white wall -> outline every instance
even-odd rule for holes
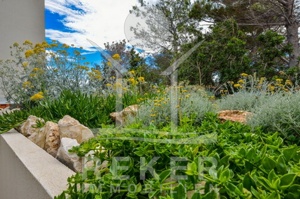
[[[0,0],[0,59],[5,59],[9,58],[10,54],[10,46],[15,42],[22,43],[26,40],[30,40],[34,43],[41,42],[45,40],[45,30],[44,7],[44,0]],[[3,100],[3,94],[0,89],[0,104]]]

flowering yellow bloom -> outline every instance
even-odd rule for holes
[[[243,77],[247,77],[249,75],[245,73],[243,73],[239,74]]]
[[[107,66],[111,67],[112,66],[111,62],[108,61],[107,64]]]
[[[279,74],[282,75],[286,75],[284,71],[279,71]]]
[[[239,84],[234,84],[234,87],[237,88],[241,88],[243,87]]]
[[[32,72],[39,73],[39,74],[43,74],[44,72],[44,70],[40,68],[35,67],[35,68],[32,69]]]
[[[49,46],[52,47],[57,47],[59,45],[57,43],[53,43]]]
[[[90,69],[86,66],[77,66],[76,69],[78,69],[88,71]]]
[[[234,83],[233,81],[228,81],[227,83],[231,85],[235,84]]]
[[[31,78],[35,78],[36,76],[36,74],[34,73],[30,73],[29,76]]]
[[[18,47],[19,45],[16,41],[13,45],[13,47]]]
[[[277,83],[281,83],[283,80],[284,79],[278,78],[275,80]]]
[[[30,97],[31,102],[32,101],[35,101],[40,100],[44,98],[43,93],[44,92],[39,92]]]
[[[27,81],[23,82],[22,86],[24,89],[31,88],[33,87],[31,82],[30,81]]]
[[[271,85],[268,85],[268,90],[270,91],[274,91],[275,90],[275,86]]]
[[[65,44],[63,44],[63,48],[69,48],[69,45]]]
[[[32,45],[32,42],[28,40],[25,40],[23,44],[24,45]]]
[[[23,62],[22,65],[25,69],[28,65],[28,62]]]
[[[46,42],[41,43],[37,44],[36,44],[33,50],[33,52],[37,54],[44,53],[45,52],[45,48],[48,46]]]
[[[25,57],[27,58],[33,55],[34,53],[34,51],[32,50],[27,50],[25,53]]]
[[[291,80],[286,80],[285,83],[285,85],[289,85],[292,86],[293,84]]]
[[[91,79],[96,80],[101,80],[102,79],[102,75],[100,71],[95,69],[92,69],[92,72],[89,72],[88,74]]]
[[[106,84],[107,87],[111,87],[112,85],[109,83]]]
[[[118,82],[116,82],[114,86],[116,88],[122,88],[122,84]]]
[[[129,78],[128,80],[132,85],[136,85],[137,83],[137,81],[133,78]]]
[[[246,82],[243,80],[241,78],[238,82],[238,84],[244,84]]]
[[[132,75],[136,74],[135,73],[135,72],[136,71],[132,70],[128,72]]]
[[[146,82],[145,81],[144,77],[138,77],[138,79],[137,77],[138,81],[142,83],[142,82]]]
[[[120,55],[116,53],[116,55],[115,53],[112,57],[113,59],[118,61],[122,59],[121,58]]]
[[[190,94],[185,95],[186,98],[189,98],[190,96]]]

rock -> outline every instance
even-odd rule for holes
[[[58,126],[59,126],[60,138],[69,138],[76,139],[79,144],[90,139],[90,138],[94,137],[94,135],[90,129],[81,124],[75,119],[67,115],[60,120],[59,119]]]
[[[135,116],[137,114],[139,107],[138,105],[133,105],[126,107],[126,108],[119,112],[114,112],[110,114],[110,117],[115,121],[117,125],[124,125],[124,124],[128,118],[128,117],[133,116]]]
[[[29,136],[28,139],[30,140],[41,148],[44,149],[45,145],[46,135],[44,129],[45,128],[37,128],[37,131],[36,131]]]
[[[37,127],[38,121],[43,122],[44,122],[44,120],[35,116],[29,116],[27,120],[22,124],[20,128],[20,132],[30,140],[42,148],[44,148],[45,144],[46,134],[45,136],[44,128],[39,128]]]
[[[114,122],[119,126],[123,125],[124,121],[123,120],[122,113],[120,112],[112,112],[114,113],[110,113],[110,117],[114,120],[112,121],[116,121]]]
[[[222,121],[227,121],[227,120],[235,122],[246,123],[247,116],[248,117],[252,115],[252,113],[250,112],[238,110],[223,110],[218,112],[218,118]]]
[[[39,131],[39,128],[36,128],[38,121],[43,122],[45,121],[41,118],[39,118],[35,116],[30,115],[26,121],[21,125],[20,130],[23,135],[27,137],[28,137],[32,134]]]
[[[45,134],[46,136],[45,141],[45,145],[44,149],[50,154],[54,157],[56,157],[57,153],[60,143],[60,136],[58,124],[54,123],[50,121],[47,121],[44,127]]]
[[[79,146],[79,144],[76,139],[67,138],[63,137],[65,138],[61,138],[60,145],[59,149],[58,150],[56,158],[71,169],[75,171],[76,172],[82,172],[82,162],[81,158],[74,153],[70,153],[69,150],[75,146]]]

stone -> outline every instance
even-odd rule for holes
[[[44,122],[45,121],[41,118],[39,118],[35,116],[30,115],[25,122],[21,125],[20,130],[22,134],[26,137],[28,137],[32,134],[39,131],[39,128],[36,128],[38,121]]]
[[[82,162],[81,158],[74,153],[70,153],[69,150],[73,148],[75,146],[79,146],[79,144],[76,139],[74,139],[63,137],[65,138],[61,138],[60,142],[60,146],[58,150],[56,158],[64,164],[71,169],[76,172],[82,172]]]
[[[94,135],[90,129],[85,126],[81,124],[75,119],[67,115],[60,120],[59,119],[58,125],[60,134],[60,138],[69,138],[76,139],[79,144],[90,139],[90,138],[94,137]]]
[[[37,128],[37,131],[36,131],[29,136],[28,139],[30,140],[41,148],[44,149],[45,145],[46,135],[44,129],[45,128]]]
[[[21,125],[20,130],[21,133],[30,140],[37,145],[42,148],[44,148],[45,144],[46,134],[45,136],[44,128],[37,128],[38,121],[43,122],[44,122],[44,120],[35,116],[29,116],[27,120]]]
[[[47,121],[44,127],[45,134],[46,136],[45,141],[45,145],[44,149],[51,155],[54,157],[56,157],[57,153],[60,143],[60,136],[58,124],[54,123],[55,122]]]
[[[239,110],[223,110],[218,112],[218,118],[222,121],[230,121],[244,123],[245,125],[247,118],[253,114],[250,112]]]
[[[123,109],[122,111],[118,112],[114,112],[110,114],[110,116],[116,123],[116,124],[121,126],[125,124],[125,123],[128,118],[128,117],[132,117],[136,115],[138,111],[139,107],[138,105],[133,105],[129,106]]]

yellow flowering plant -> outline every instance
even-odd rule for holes
[[[230,93],[232,94],[238,92],[259,92],[269,94],[273,94],[279,92],[287,92],[295,90],[295,86],[294,86],[292,81],[288,79],[281,78],[277,76],[275,76],[269,81],[264,77],[258,77],[255,73],[251,75],[245,73],[240,74],[240,78],[237,82],[229,81],[226,83],[220,86],[220,88],[216,91],[220,92],[222,96],[224,96]],[[228,92],[223,92],[226,91]]]
[[[43,92],[43,96],[56,97],[59,95],[62,90],[78,90],[87,93],[102,89],[104,84],[101,69],[91,68],[79,50],[72,50],[73,45],[62,44],[56,41],[53,41],[49,44],[45,42],[34,44],[31,41],[27,40],[22,44],[14,43],[11,47],[11,53],[12,59],[4,60],[0,61],[0,80],[3,82],[0,85],[1,89],[5,91],[5,96],[7,100],[14,103],[21,104],[31,99],[31,97],[40,92]],[[116,55],[115,58],[119,58]]]

